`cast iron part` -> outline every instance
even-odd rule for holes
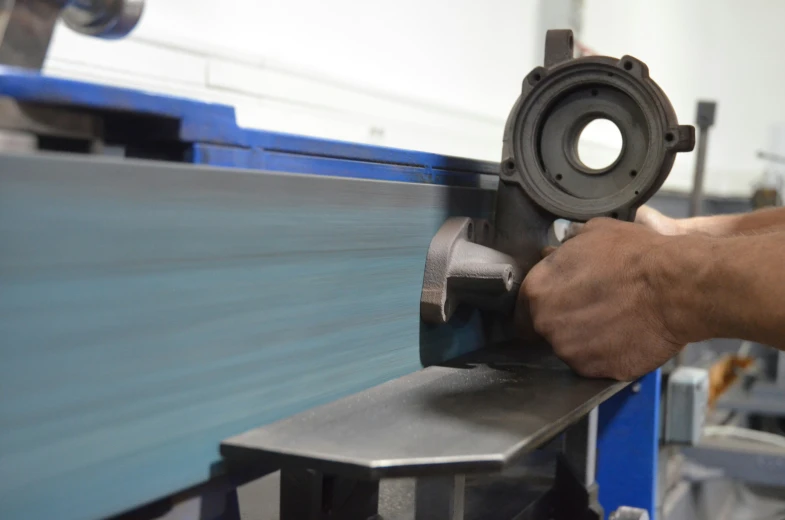
[[[460,217],[452,217],[445,222],[432,240],[426,263],[430,268],[425,271],[421,301],[421,314],[427,322],[446,323],[455,311],[459,303],[469,304],[486,309],[502,310],[505,306],[510,304],[522,280],[522,274],[514,258],[488,246],[492,238],[492,230],[489,221]]]
[[[469,304],[480,309],[509,315],[514,307],[517,290],[526,273],[540,258],[541,249],[548,244],[549,229],[557,218],[580,221],[603,217],[632,221],[638,208],[660,188],[672,168],[676,153],[693,150],[695,143],[695,127],[678,124],[674,109],[660,87],[649,78],[647,65],[627,55],[620,59],[594,56],[573,59],[573,36],[571,30],[550,30],[546,36],[544,66],[535,68],[524,79],[521,95],[513,107],[505,127],[500,178],[492,234],[483,243],[484,247],[496,250],[512,260],[513,284],[509,289],[491,291],[486,268],[479,268],[478,262],[499,263],[491,254],[483,253],[489,260],[478,257],[471,248],[459,247],[453,221],[448,220],[433,239],[427,256],[421,302],[421,317],[428,323],[445,323],[460,303]],[[605,168],[593,169],[586,166],[577,154],[580,132],[595,119],[608,119],[618,127],[622,137],[622,148],[617,159]],[[450,265],[474,264],[476,285],[483,288],[483,299],[467,293],[460,286],[468,283],[464,276],[460,284],[451,283]]]
[[[695,140],[694,127],[687,125],[679,125],[673,107],[658,85],[650,79],[647,66],[633,57],[625,56],[620,59],[594,56],[572,59],[573,37],[570,30],[557,30],[546,33],[545,66],[536,68],[524,78],[521,95],[510,113],[505,129],[501,178],[504,182],[517,184],[535,204],[555,216],[575,221],[583,221],[602,216],[633,220],[636,209],[659,189],[669,173],[677,152],[693,150]],[[622,136],[622,148],[618,158],[610,165],[601,169],[590,169],[580,159],[577,152],[579,136],[588,123],[597,119],[608,119],[618,127]]]

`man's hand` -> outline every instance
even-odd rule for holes
[[[660,234],[670,236],[687,234],[689,231],[687,228],[686,220],[670,218],[657,210],[651,207],[645,205],[637,209],[635,223],[639,224]],[[563,241],[565,241],[572,238],[580,233],[585,224],[576,222],[572,222],[567,228]]]
[[[658,250],[662,241],[670,239],[642,226],[600,217],[584,225],[577,235],[552,252],[531,270],[523,282],[519,298],[519,307],[529,307],[535,330],[550,342],[556,354],[581,375],[592,377],[607,377],[623,380],[632,380],[662,365],[686,344],[675,337],[666,325],[662,306],[668,304],[658,297]]]

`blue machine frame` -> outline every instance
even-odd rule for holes
[[[348,143],[237,127],[232,107],[55,78],[13,69],[1,69],[0,74],[0,96],[43,105],[65,106],[98,111],[146,114],[176,121],[179,140],[187,146],[186,161],[197,164],[401,182],[473,187],[478,186],[480,175],[496,175],[498,164],[424,153]],[[607,512],[624,505],[646,508],[654,518],[655,507],[659,419],[660,375],[657,370],[600,406],[597,479],[600,486],[600,500]],[[0,503],[0,515],[4,518],[87,518],[116,513],[202,482],[217,458],[217,446],[228,432],[216,433],[214,438],[205,435],[187,441],[201,446],[195,451],[202,459],[188,461],[189,469],[173,479],[155,477],[137,493],[127,493],[138,502],[128,503],[121,498],[123,491],[141,484],[132,480],[140,474],[114,475],[119,480],[77,484],[63,489],[53,477],[47,479],[34,475],[15,475],[12,467],[3,467],[7,452],[0,460],[0,497],[9,498],[18,487],[17,479],[34,482],[37,489],[30,497],[40,502],[48,502],[48,497],[81,489],[82,499],[71,503],[71,510],[48,510],[39,503]],[[91,504],[103,492],[98,486],[120,486],[121,491],[108,494],[101,505]],[[382,376],[389,379],[418,368],[410,363]],[[0,408],[0,424],[7,424],[6,402]],[[237,433],[260,424],[237,424]],[[306,408],[320,403],[308,402]],[[0,316],[0,321],[11,318]]]

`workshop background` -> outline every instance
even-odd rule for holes
[[[505,119],[520,90],[520,79],[541,61],[545,29],[570,26],[587,50],[611,56],[630,54],[646,62],[659,85],[667,92],[680,120],[693,122],[699,98],[718,102],[718,118],[711,137],[704,188],[707,194],[728,197],[747,197],[766,166],[756,156],[757,150],[785,151],[785,107],[780,86],[785,83],[781,54],[785,44],[785,2],[774,0],[631,0],[401,0],[397,1],[311,0],[160,0],[149,2],[139,26],[123,41],[94,40],[61,27],[56,32],[45,67],[47,74],[184,96],[236,106],[239,124],[250,127],[496,161]],[[696,154],[681,154],[665,185],[666,190],[689,191]],[[615,146],[614,134],[600,132],[592,141],[596,147]]]
[[[618,56],[628,53],[646,62],[684,124],[694,122],[698,100],[717,102],[717,119],[711,130],[703,189],[706,214],[749,210],[757,188],[782,186],[783,164],[761,159],[760,152],[785,158],[785,72],[781,56],[785,43],[785,2],[774,0],[401,0],[395,2],[367,0],[149,0],[140,24],[127,39],[105,42],[58,27],[44,67],[46,74],[221,103],[236,107],[239,124],[248,127],[493,161],[498,161],[504,122],[520,90],[521,79],[542,60],[544,35],[547,28],[570,27],[575,31],[580,53]],[[660,487],[661,518],[712,518],[785,519],[785,493],[776,486],[751,486],[720,472],[682,471],[684,457],[667,448],[662,455]],[[697,154],[680,154],[664,188],[651,203],[672,216],[686,217]],[[240,496],[244,520],[266,520],[276,515],[263,505],[277,495],[274,478],[251,485]],[[704,367],[724,353],[759,349],[761,358],[772,357],[764,347],[721,341],[691,349],[689,362]],[[601,128],[588,137],[588,154],[603,155],[621,144],[612,129]],[[766,428],[778,431],[780,422],[765,422]],[[785,374],[778,381],[785,396]],[[769,372],[779,373],[776,358]]]

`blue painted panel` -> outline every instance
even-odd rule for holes
[[[74,519],[105,517],[203,482],[219,461],[218,446],[224,438],[419,369],[421,359],[481,346],[478,324],[466,324],[462,330],[433,329],[420,336],[419,301],[425,256],[432,236],[449,213],[488,216],[493,192],[402,183],[378,182],[197,167],[177,164],[67,156],[0,157],[0,422],[0,519]]]
[[[0,95],[12,97],[19,100],[108,111],[127,111],[173,118],[181,121],[180,138],[183,142],[209,143],[246,148],[259,148],[277,152],[424,167],[459,172],[497,174],[499,166],[495,163],[443,156],[435,154],[372,146],[272,132],[245,129],[237,126],[233,107],[120,88],[49,77],[21,69],[0,67]]]
[[[597,451],[597,481],[599,485],[599,499],[607,514],[624,505],[649,510],[650,518],[655,518],[657,483],[657,463],[658,459],[661,382],[660,369],[642,378],[639,382],[639,391],[635,393],[636,385],[631,385],[600,406]]]
[[[234,108],[225,105],[213,104],[151,93],[45,76],[33,71],[0,66],[0,95],[11,97],[20,100],[73,107],[87,107],[148,114],[153,114],[182,120],[182,131],[196,141],[213,141],[243,145],[243,133],[236,125]]]
[[[224,167],[234,167],[260,170],[264,169],[265,161],[265,150],[257,148],[246,148],[231,146],[201,143],[195,143],[191,147],[185,162]],[[303,156],[303,159],[308,159],[308,156]]]
[[[479,176],[468,172],[437,169],[429,166],[419,166],[320,156],[313,156],[256,148],[241,148],[210,144],[197,143],[191,146],[190,162],[217,166],[236,167],[295,173],[341,177],[454,186],[475,187],[479,185]],[[450,161],[444,161],[448,166]]]

